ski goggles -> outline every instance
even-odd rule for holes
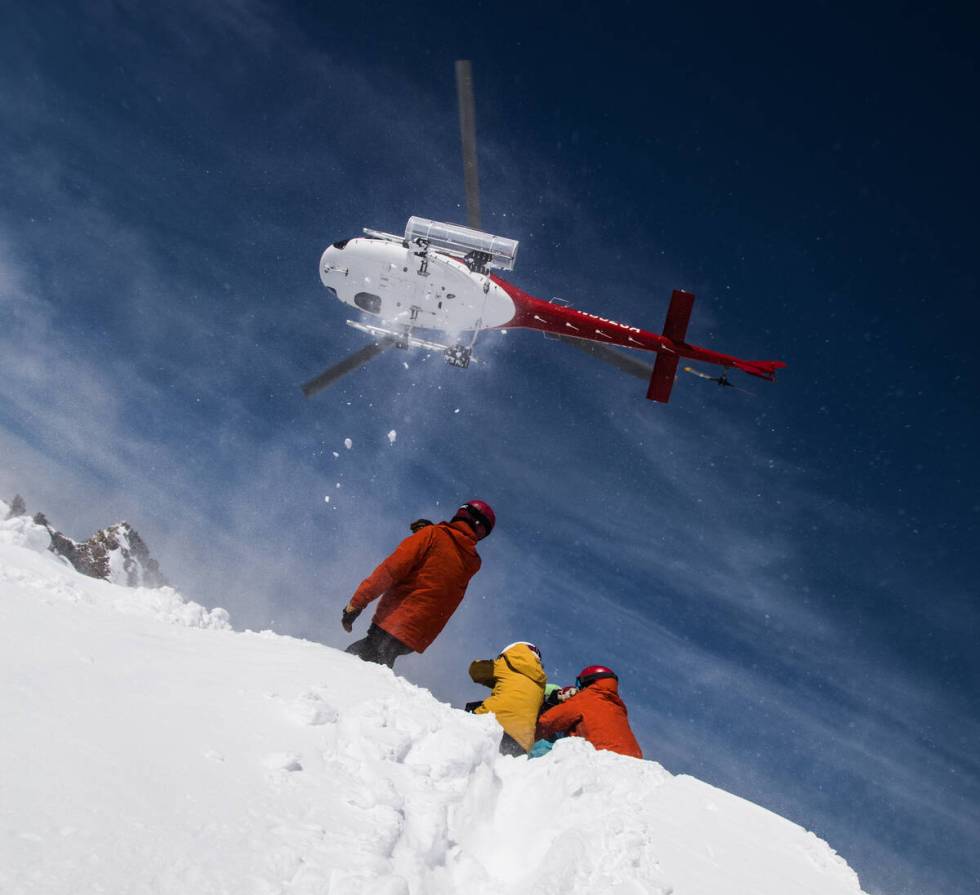
[[[595,682],[602,679],[614,679],[618,681],[618,676],[614,673],[610,671],[606,671],[583,676],[577,676],[575,680],[575,685],[577,689],[583,689]]]
[[[493,525],[484,513],[467,503],[462,505],[457,512],[464,511],[469,514],[472,519],[482,525],[488,535],[492,531]]]

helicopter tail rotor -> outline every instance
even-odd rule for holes
[[[702,371],[689,366],[684,366],[683,371],[705,380],[713,382],[720,386],[733,389],[749,396],[755,397],[754,393],[738,386],[734,385],[728,378],[729,367],[725,367],[723,373],[719,376],[712,376]]]

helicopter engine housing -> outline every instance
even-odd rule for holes
[[[458,225],[434,221],[414,216],[407,221],[404,240],[411,245],[420,240],[436,249],[458,257],[465,257],[473,253],[485,256],[487,266],[503,270],[513,270],[519,244],[516,240],[498,236]]]

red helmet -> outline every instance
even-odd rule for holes
[[[460,518],[468,521],[480,523],[485,530],[484,537],[488,535],[492,530],[495,524],[495,515],[493,509],[485,502],[481,500],[470,500],[458,509],[453,519]]]
[[[596,681],[605,678],[611,678],[618,681],[618,677],[613,670],[605,666],[597,665],[592,665],[582,669],[576,680],[576,686],[580,689],[587,687]]]

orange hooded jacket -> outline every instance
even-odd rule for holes
[[[476,549],[477,536],[466,522],[441,523],[422,528],[407,538],[359,586],[351,600],[354,609],[364,609],[372,601],[383,594],[372,622],[415,651],[421,653],[431,644],[441,631],[463,598],[470,579],[480,569],[481,561]]]
[[[642,758],[642,752],[629,725],[627,708],[618,694],[618,681],[613,678],[603,678],[581,690],[574,696],[543,713],[538,720],[536,735],[538,739],[549,738],[561,733],[585,738],[597,749],[606,750],[637,758]]]

